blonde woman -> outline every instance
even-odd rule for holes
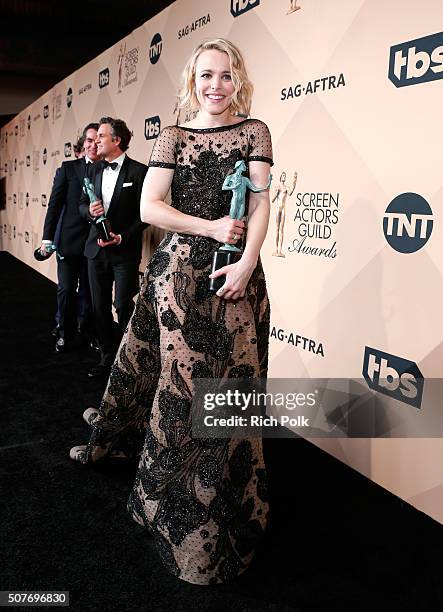
[[[259,252],[267,231],[269,216],[269,192],[250,193],[247,205],[248,224],[229,218],[230,193],[222,190],[225,177],[233,172],[236,162],[244,159],[254,185],[266,186],[272,161],[272,147],[268,127],[259,120],[241,118],[249,115],[252,91],[241,53],[230,41],[215,38],[196,47],[185,68],[179,103],[184,112],[198,111],[191,123],[163,128],[154,146],[141,198],[141,220],[168,231],[148,265],[133,317],[122,341],[99,412],[89,409],[84,416],[94,429],[88,445],[71,449],[71,457],[85,464],[111,454],[136,452],[142,434],[145,439],[135,483],[128,506],[135,520],[148,528],[157,541],[159,553],[166,567],[181,579],[196,584],[213,584],[233,579],[247,568],[265,528],[268,510],[266,478],[261,439],[192,439],[191,408],[195,378],[266,378],[268,349],[269,306]],[[243,254],[238,262],[218,271],[227,278],[216,295],[208,291],[212,256],[221,243],[243,244]],[[164,203],[170,188],[172,205]]]

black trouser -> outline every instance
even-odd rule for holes
[[[130,261],[116,264],[107,260],[106,255],[101,252],[96,258],[88,260],[88,270],[96,334],[99,342],[102,354],[101,363],[107,366],[111,365],[114,359],[117,346],[130,319],[134,308],[133,298],[138,292],[138,261]],[[112,286],[115,281],[114,304],[118,317],[119,331],[115,338],[112,310]]]
[[[90,296],[88,283],[82,282],[85,278],[87,267],[87,259],[82,255],[68,255],[61,259],[57,254],[57,272],[58,276],[57,299],[58,309],[56,317],[59,328],[59,335],[68,339],[72,337],[77,329],[78,321],[78,302],[81,298],[81,318],[85,319],[90,309]],[[77,294],[80,283],[82,286],[82,295]]]

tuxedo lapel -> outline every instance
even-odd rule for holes
[[[95,175],[94,186],[95,193],[99,201],[100,200],[102,199],[102,183],[103,169],[103,165],[100,163],[99,167],[98,167]]]
[[[83,188],[84,184],[84,178],[86,175],[86,162],[85,158],[82,158],[75,161],[75,170],[82,188]]]
[[[125,181],[126,176],[129,163],[129,158],[126,156],[123,162],[122,167],[119,173],[117,180],[111,200],[108,211],[107,216],[111,211],[113,206],[119,199],[123,184]]]

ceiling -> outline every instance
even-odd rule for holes
[[[171,4],[172,0],[67,0],[0,0],[1,37],[0,42],[0,125],[4,125],[21,110],[61,80],[114,44]]]

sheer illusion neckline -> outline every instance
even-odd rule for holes
[[[200,128],[194,128],[177,125],[178,128],[184,130],[194,132],[210,133],[226,131],[234,128],[254,120],[251,118],[247,118],[237,123],[229,125],[216,127]]]

